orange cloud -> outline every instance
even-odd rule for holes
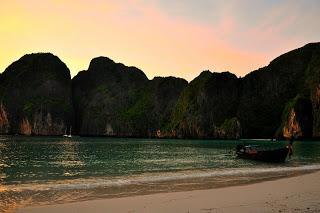
[[[263,51],[266,45],[261,45],[261,50],[254,48],[248,48],[252,42],[256,48],[262,43],[279,43],[285,39],[280,33],[282,29],[296,19],[289,16],[278,25],[272,25],[269,19],[252,28],[244,30],[239,29],[239,20],[233,16],[233,11],[225,10],[216,24],[204,23],[167,14],[153,1],[149,2],[137,0],[115,1],[94,0],[89,2],[82,0],[76,2],[69,0],[47,0],[41,1],[31,0],[27,2],[3,0],[0,4],[0,45],[2,50],[0,54],[0,71],[5,69],[10,63],[27,53],[34,52],[51,52],[59,56],[69,67],[73,77],[79,71],[87,68],[91,59],[97,56],[104,55],[124,64],[137,66],[145,72],[148,77],[173,75],[191,80],[203,70],[222,71],[228,70],[242,76],[250,71],[262,66],[279,53],[281,46],[274,51]],[[290,40],[287,47],[296,43]],[[274,16],[281,12],[272,11]]]

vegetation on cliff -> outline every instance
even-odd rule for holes
[[[213,137],[217,135],[215,129],[223,124],[226,120],[236,116],[237,107],[239,103],[239,79],[234,75],[228,72],[220,73],[212,73],[208,71],[203,71],[197,78],[192,81],[182,93],[174,110],[172,116],[170,127],[175,130],[178,137],[189,138],[202,138]]]
[[[319,43],[309,44],[303,47],[289,52],[273,60],[268,66],[250,73],[241,80],[241,86],[242,84],[240,103],[238,111],[238,115],[243,131],[243,136],[252,138],[261,137],[265,138],[275,136],[278,129],[284,125],[286,119],[283,115],[288,111],[286,105],[296,97],[299,96],[309,100],[315,105],[313,98],[315,88],[319,83],[319,72],[320,66],[314,62],[315,58],[319,59],[319,55],[320,44]],[[312,110],[317,114],[316,105]],[[319,128],[315,128],[314,133],[319,132]],[[283,132],[280,134],[276,136],[283,136]],[[310,116],[302,114],[301,116]]]
[[[44,53],[27,55],[10,65],[0,76],[0,133],[15,133],[41,135],[52,135],[63,134],[67,126],[74,125],[73,132],[83,135],[97,135],[127,137],[169,137],[192,138],[267,138],[297,135],[303,138],[320,137],[320,43],[312,43],[282,55],[274,60],[267,66],[252,72],[240,79],[228,72],[216,73],[205,71],[189,83],[183,79],[172,77],[159,77],[149,80],[143,72],[135,67],[130,67],[117,63],[106,57],[99,57],[92,60],[87,71],[81,71],[71,80],[69,71],[65,64],[52,54]]]
[[[122,64],[116,63],[109,59],[104,57],[92,59],[88,71],[80,72],[73,80],[73,94],[74,106],[76,114],[76,128],[81,135],[98,135],[139,137],[154,136],[159,128],[169,122],[168,118],[171,113],[170,109],[173,107],[181,91],[187,82],[184,80],[171,77],[167,78],[159,78],[149,81],[142,71],[134,67],[127,67]]]
[[[57,57],[48,53],[39,53],[24,56],[17,61],[13,63],[5,70],[1,76],[0,98],[1,106],[2,121],[7,120],[6,128],[1,128],[3,133],[13,133],[41,135],[58,135],[64,133],[66,127],[71,124],[73,110],[72,105],[70,72],[64,63]]]
[[[277,132],[277,136],[279,137],[283,136],[289,138],[293,136],[297,137],[306,138],[312,138],[312,126],[313,122],[312,109],[312,105],[311,100],[307,98],[300,95],[297,95],[295,98],[287,103],[284,109],[282,117],[282,124],[279,128]]]

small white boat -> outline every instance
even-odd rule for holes
[[[66,133],[67,131],[67,129],[65,130],[65,135],[64,133],[63,137],[71,138],[72,137],[71,133],[72,125],[70,128],[69,134]]]

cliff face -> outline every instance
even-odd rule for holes
[[[138,99],[145,95],[142,87],[149,81],[144,73],[135,67],[127,67],[122,64],[118,64],[105,57],[100,57],[92,60],[89,67],[88,71],[82,71],[72,80],[73,98],[73,102],[75,110],[76,120],[76,128],[80,135],[86,135],[131,136],[136,134],[140,127],[132,124],[139,124],[144,125],[143,119],[144,111],[148,106],[143,103],[139,104]],[[135,110],[143,116],[132,116],[132,119],[126,119],[126,116],[131,116],[125,114],[125,110],[130,106],[135,106],[138,108]],[[131,113],[135,113],[134,108]]]
[[[109,59],[104,57],[92,59],[88,71],[80,72],[73,80],[73,98],[76,115],[76,128],[81,135],[101,135],[131,137],[140,137],[155,136],[157,131],[166,123],[171,112],[173,106],[182,89],[187,83],[185,80],[173,78],[159,78],[149,81],[142,71],[134,67],[127,67],[122,64],[116,63]]]
[[[249,74],[242,79],[242,93],[238,113],[243,130],[244,135],[255,138],[258,137],[272,137],[281,124],[282,120],[281,119],[286,104],[300,93],[310,96],[310,92],[306,91],[305,78],[310,61],[314,51],[319,45],[308,45],[293,51],[292,51],[281,56],[272,61],[268,66],[253,72]]]
[[[314,50],[310,61],[305,75],[305,82],[307,89],[308,87],[307,92],[311,91],[310,92],[310,96],[306,95],[308,97],[310,97],[312,103],[313,123],[313,137],[320,137],[320,43],[316,43],[318,44],[313,44],[314,48]]]
[[[142,71],[134,67],[128,67],[104,57],[99,57],[92,60],[87,71],[80,72],[71,81],[69,71],[65,64],[52,54],[33,54],[24,56],[9,66],[0,76],[0,134],[20,133],[26,135],[56,135],[63,134],[66,128],[72,125],[74,132],[83,135],[98,135],[124,137],[168,137],[191,138],[254,138],[289,137],[296,135],[303,138],[320,137],[320,43],[313,43],[282,55],[274,60],[267,66],[252,72],[243,78],[239,78],[228,72],[219,73],[203,72],[189,84],[183,79],[171,77],[162,78],[158,76],[150,81]],[[73,115],[75,120],[73,124]]]
[[[242,135],[242,131],[240,121],[235,117],[234,117],[230,119],[226,119],[223,124],[219,127],[215,127],[213,135],[214,138],[231,139],[237,139],[241,137]]]
[[[320,85],[318,85],[318,86],[312,89],[311,97],[313,110],[312,109],[313,115],[313,137],[320,137]]]
[[[13,63],[5,70],[1,76],[0,98],[2,103],[0,109],[0,128],[2,133],[18,133],[28,135],[32,134],[37,135],[56,135],[63,134],[67,125],[71,124],[72,119],[71,80],[69,71],[65,64],[57,57],[51,54],[43,53],[22,56],[24,57]]]
[[[175,132],[171,129],[167,127],[170,122],[172,117],[173,110],[177,103],[179,97],[181,93],[186,87],[188,83],[186,80],[178,78],[171,77],[167,77],[163,78],[161,77],[157,77],[150,81],[147,90],[150,91],[152,99],[152,106],[148,116],[152,116],[152,123],[149,129],[150,136],[154,137],[154,136],[162,138],[163,137],[176,137]]]
[[[280,134],[282,133],[283,134],[278,136],[283,136],[289,138],[293,136],[299,137],[302,138],[308,138],[312,137],[313,128],[312,130],[313,124],[312,105],[310,99],[305,98],[298,96],[296,98],[288,103],[287,104],[284,111],[283,118],[283,126],[280,127]]]
[[[316,137],[320,135],[320,43],[313,43],[287,53],[273,60],[268,66],[252,72],[243,78],[238,79],[234,76],[228,73],[216,73],[204,72],[190,83],[180,96],[177,106],[175,107],[170,126],[174,131],[178,137],[211,138],[237,138],[241,136],[247,138],[270,138],[275,136],[280,137],[289,137],[294,134],[303,138]]]
[[[298,123],[292,121],[299,115],[300,125],[308,125],[300,127],[304,129],[309,129],[313,124],[314,128],[314,133],[319,132],[318,121],[316,117],[313,123],[311,114],[318,115],[318,101],[317,88],[319,85],[319,60],[320,54],[319,52],[320,44],[309,44],[301,48],[294,50],[279,57],[272,61],[268,66],[253,72],[241,79],[242,89],[238,114],[239,119],[242,126],[244,136],[252,138],[261,137],[273,137],[279,128],[281,129],[279,136],[287,136],[290,129],[295,129],[294,125]],[[297,96],[303,97],[312,103],[313,109],[307,107],[308,110],[297,111],[296,106],[291,113],[286,113],[292,118],[285,117],[281,116],[286,112],[286,105]],[[286,120],[288,124],[283,124]],[[288,127],[283,129],[283,125]],[[309,136],[309,132],[304,134]],[[304,122],[301,120],[307,120]]]
[[[200,74],[197,78],[192,81],[182,93],[174,110],[170,126],[176,134],[177,137],[186,138],[199,138],[222,137],[235,137],[240,134],[240,132],[230,135],[226,134],[227,130],[225,128],[230,126],[228,125],[222,125],[230,119],[236,116],[237,108],[239,101],[239,79],[234,75],[228,72],[222,73],[213,73],[206,71]],[[235,129],[239,131],[240,127]]]
[[[5,134],[9,133],[9,130],[10,126],[6,110],[3,104],[1,102],[0,105],[0,134]]]

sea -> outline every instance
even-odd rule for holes
[[[258,162],[248,160],[238,159],[235,154],[236,144],[257,145],[262,149],[273,149],[286,146],[287,141],[253,140],[200,140],[152,139],[74,137],[70,138],[52,137],[0,136],[0,212],[12,211],[16,208],[100,199],[180,191],[206,189],[252,183],[308,173],[320,170],[320,141],[295,141],[293,148],[293,156],[284,163],[277,164]]]

